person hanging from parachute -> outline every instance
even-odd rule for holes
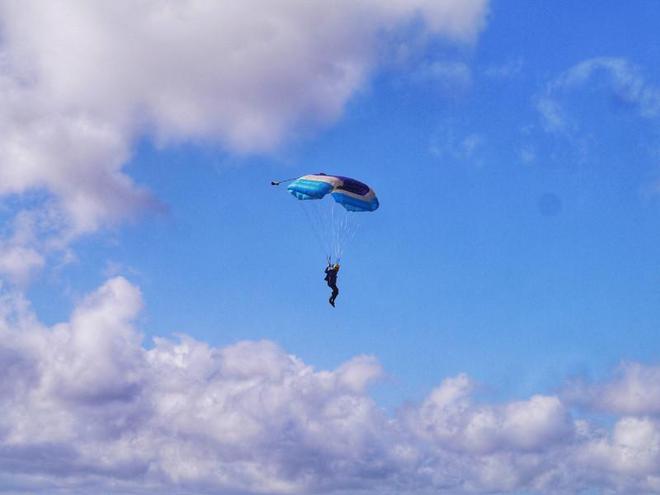
[[[347,177],[330,175],[323,173],[301,176],[303,177],[270,182],[275,186],[285,182],[291,182],[287,188],[288,192],[300,201],[301,205],[310,203],[317,205],[316,209],[304,209],[314,233],[326,254],[328,265],[325,269],[325,280],[333,292],[328,302],[334,307],[336,298],[339,292],[336,285],[337,275],[340,267],[339,262],[346,243],[355,232],[356,225],[354,221],[353,214],[357,212],[372,212],[379,208],[379,202],[374,191],[367,185],[357,180]],[[344,214],[335,211],[335,205],[342,205]],[[328,194],[332,197],[333,201],[322,201]],[[329,208],[322,208],[325,204]]]
[[[328,286],[332,289],[332,293],[329,299],[329,303],[335,308],[335,300],[338,294],[339,294],[339,290],[336,284],[338,272],[340,268],[339,263],[332,264],[329,258],[328,261],[328,265],[325,269],[325,276],[324,280],[326,281]]]

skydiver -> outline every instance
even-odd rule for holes
[[[338,263],[332,264],[328,260],[328,265],[325,269],[325,273],[326,275],[324,279],[327,283],[328,286],[332,289],[332,293],[329,299],[329,303],[335,308],[335,300],[339,292],[336,284],[337,278],[337,274],[339,270],[340,266]]]

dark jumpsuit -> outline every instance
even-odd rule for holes
[[[339,292],[336,284],[337,278],[337,273],[339,269],[332,266],[328,266],[325,270],[326,275],[325,280],[330,288],[332,288],[332,294],[329,300],[329,302],[334,308],[335,304],[335,300]]]

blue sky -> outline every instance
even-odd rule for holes
[[[82,240],[76,247],[78,261],[34,288],[37,308],[48,321],[65,318],[70,296],[52,300],[53,289],[65,285],[75,293],[90,290],[103,280],[108,264],[140,283],[147,305],[142,327],[147,336],[180,331],[219,346],[243,339],[271,339],[318,367],[334,367],[357,352],[377,355],[395,383],[381,394],[388,405],[423,395],[442,377],[464,371],[493,387],[499,395],[516,397],[557,387],[570,373],[601,373],[621,360],[651,361],[657,351],[659,198],[653,192],[658,180],[657,119],[640,119],[634,107],[618,103],[604,73],[561,98],[566,112],[579,128],[574,137],[545,132],[535,101],[555,78],[579,63],[599,56],[626,59],[652,87],[660,78],[654,65],[660,50],[652,41],[658,13],[650,1],[627,10],[614,3],[549,8],[543,3],[495,2],[477,45],[458,49],[432,45],[406,67],[385,68],[350,100],[341,119],[329,128],[284,146],[273,155],[234,156],[217,147],[189,144],[156,149],[148,138],[137,147],[126,171],[139,183],[146,186],[166,207],[109,233]],[[341,274],[339,307],[334,311],[326,304],[326,288],[322,281],[323,254],[293,197],[268,185],[270,178],[294,176],[321,170],[359,177],[377,189],[383,208],[360,221],[361,229],[348,251]],[[545,216],[538,204],[547,193],[557,198],[561,211]],[[455,65],[465,72],[456,77],[441,70]],[[583,152],[573,139],[587,142]]]
[[[85,315],[109,291],[140,307],[133,330],[144,335],[143,352],[160,350],[155,340],[184,334],[223,353],[237,352],[235,345],[274,345],[318,371],[338,374],[358,356],[371,356],[357,374],[381,376],[359,397],[404,424],[422,424],[446,394],[463,398],[475,386],[474,403],[485,404],[504,426],[478,449],[467,440],[439,438],[468,456],[533,451],[551,464],[554,455],[541,446],[583,434],[581,419],[597,423],[602,413],[613,430],[590,434],[579,459],[594,457],[585,474],[511,475],[511,481],[463,472],[461,490],[543,493],[612,489],[621,493],[657,492],[660,459],[643,457],[654,448],[638,445],[640,460],[629,465],[616,456],[629,431],[657,433],[660,272],[660,46],[657,42],[660,8],[657,2],[495,2],[446,3],[450,22],[434,26],[434,8],[420,2],[413,12],[375,10],[367,28],[347,7],[346,20],[319,33],[339,32],[327,45],[309,37],[310,53],[283,58],[279,66],[277,46],[253,72],[264,81],[246,83],[251,100],[226,81],[228,68],[207,53],[168,75],[203,74],[189,89],[164,83],[161,97],[161,71],[145,77],[148,97],[137,91],[139,77],[118,76],[107,98],[62,90],[69,84],[56,64],[35,65],[46,83],[27,96],[30,116],[60,111],[67,122],[70,108],[100,122],[98,134],[81,132],[82,163],[47,147],[21,170],[45,170],[30,176],[12,170],[2,196],[7,227],[0,249],[19,249],[24,264],[0,266],[6,292],[29,302],[36,319],[56,334],[60,321],[75,335],[78,314]],[[268,182],[320,171],[355,177],[374,187],[380,200],[380,210],[360,216],[360,229],[343,258],[336,309],[329,307],[323,278],[324,256],[294,198]],[[293,477],[290,485],[206,481],[220,494],[236,489],[284,493],[378,488],[378,484],[341,476],[331,480],[315,474],[307,485]],[[17,79],[31,53],[39,61],[42,39],[23,41],[15,27],[35,14],[4,6],[5,51],[10,54],[4,77]],[[533,446],[523,444],[506,426],[530,397],[542,397],[553,419]],[[338,56],[360,75],[328,85],[343,88],[331,105],[313,75],[316,61]],[[398,489],[441,490],[441,475],[431,481],[420,475]],[[23,133],[19,111],[0,118],[0,128]],[[18,226],[23,211],[37,226],[26,234]],[[40,95],[56,95],[55,110],[40,107]],[[296,18],[298,7],[284,1],[281,15]],[[93,86],[96,80],[85,67],[73,67]],[[232,16],[220,8],[210,8],[222,23]],[[202,36],[187,48],[204,50],[208,39]],[[638,403],[627,395],[633,389],[650,399]],[[271,126],[244,131],[261,118]],[[3,467],[3,479],[24,480]],[[575,383],[580,396],[566,392],[567,383]],[[129,52],[106,49],[119,60]],[[601,473],[609,471],[622,475],[613,481]],[[152,31],[135,30],[149,42]],[[65,13],[63,23],[82,21]],[[219,88],[216,97],[203,75]],[[56,161],[51,174],[44,156]]]

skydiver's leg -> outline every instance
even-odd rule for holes
[[[339,292],[338,288],[335,286],[332,287],[333,291],[332,294],[329,300],[330,303],[334,308],[335,304],[335,300]]]

